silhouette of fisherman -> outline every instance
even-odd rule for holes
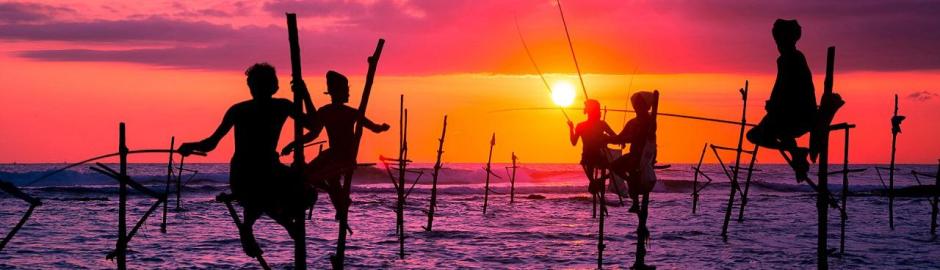
[[[644,149],[649,142],[655,144],[655,123],[650,112],[654,97],[652,92],[637,92],[632,95],[630,100],[636,115],[626,123],[620,133],[610,138],[609,143],[622,145],[629,143],[630,145],[628,153],[618,158],[611,163],[611,171],[621,178],[626,180],[628,187],[628,194],[632,201],[632,205],[628,211],[635,213],[639,211],[639,204],[638,195],[647,192],[652,186],[645,186],[640,175],[644,169],[642,159]]]
[[[801,35],[801,28],[796,20],[787,20],[777,19],[773,26],[772,33],[780,55],[777,61],[777,76],[770,97],[765,106],[766,114],[756,127],[752,128],[747,134],[748,141],[763,147],[783,150],[789,152],[792,159],[790,164],[793,168],[799,183],[808,179],[809,162],[807,158],[809,149],[797,146],[796,139],[810,131],[814,127],[817,111],[815,92],[812,75],[804,56],[795,46]]]
[[[235,104],[228,109],[216,131],[209,137],[201,141],[181,144],[178,151],[186,157],[196,151],[207,152],[214,150],[221,139],[234,127],[235,131],[235,150],[231,159],[229,179],[232,194],[245,211],[243,225],[238,227],[243,248],[247,256],[256,257],[262,253],[253,235],[252,225],[264,212],[287,229],[294,222],[304,222],[300,220],[293,220],[291,213],[302,210],[311,203],[302,201],[305,196],[310,200],[315,200],[315,192],[308,193],[300,182],[294,181],[290,169],[279,161],[276,149],[283,125],[288,117],[302,122],[306,129],[317,130],[321,125],[313,115],[316,109],[309,105],[307,110],[311,114],[295,115],[290,100],[271,97],[278,91],[278,81],[275,68],[266,63],[257,63],[248,68],[245,72],[252,99]],[[291,89],[309,96],[304,81],[293,81]]]
[[[327,93],[331,98],[331,103],[323,106],[318,111],[318,116],[323,125],[304,135],[301,139],[301,144],[311,142],[318,136],[322,129],[326,128],[329,144],[329,148],[325,150],[309,163],[306,171],[305,180],[307,184],[327,191],[336,211],[336,219],[340,220],[342,215],[349,206],[350,198],[341,192],[340,177],[343,170],[356,167],[356,161],[354,127],[357,120],[366,128],[376,133],[380,133],[389,130],[390,126],[384,123],[379,125],[362,115],[359,110],[346,105],[349,97],[349,86],[347,78],[343,75],[334,71],[328,71],[326,75],[327,87]],[[296,142],[291,142],[281,150],[281,155],[289,155],[293,150]]]
[[[607,146],[610,136],[616,135],[606,122],[601,119],[600,104],[597,100],[589,99],[584,102],[584,113],[589,118],[575,126],[572,121],[568,121],[570,140],[572,146],[577,145],[578,139],[582,139],[582,153],[580,162],[589,180],[589,192],[592,194],[598,193],[602,187],[602,183],[594,178],[593,172],[597,169],[604,169],[609,167],[609,163],[607,155]]]

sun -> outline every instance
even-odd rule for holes
[[[565,107],[570,106],[573,102],[576,96],[575,87],[573,84],[567,81],[557,81],[552,87],[552,99],[554,103],[560,106]]]

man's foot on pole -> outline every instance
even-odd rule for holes
[[[796,176],[797,182],[800,183],[809,180],[808,175],[809,168],[808,153],[808,149],[796,147],[795,150],[791,151],[792,159],[790,164],[794,171]]]
[[[240,239],[242,244],[243,250],[249,257],[256,258],[261,255],[263,252],[257,242],[252,232],[248,230],[243,229],[239,229]]]

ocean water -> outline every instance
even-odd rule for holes
[[[494,179],[487,215],[482,215],[483,175],[480,164],[449,164],[440,179],[438,208],[433,232],[425,232],[430,176],[424,175],[407,201],[405,216],[407,258],[399,259],[395,223],[395,192],[383,170],[375,168],[360,169],[354,183],[350,222],[355,233],[348,238],[347,263],[348,268],[443,269],[485,268],[490,269],[590,269],[596,266],[598,220],[591,217],[591,202],[581,170],[574,164],[528,164],[518,171],[515,202],[510,205],[507,178]],[[698,213],[691,213],[692,175],[689,164],[677,164],[659,172],[660,180],[651,196],[649,227],[651,235],[646,261],[660,269],[797,269],[816,267],[816,199],[808,186],[796,183],[786,165],[757,165],[742,222],[737,222],[737,202],[726,243],[720,234],[730,186],[719,165],[705,165],[705,172],[716,181],[702,192]],[[43,199],[44,204],[0,254],[0,269],[92,269],[113,268],[117,265],[104,256],[115,247],[117,216],[116,183],[81,166],[24,187],[26,192]],[[242,252],[237,232],[223,204],[213,201],[215,195],[226,190],[227,164],[198,164],[187,166],[200,172],[193,177],[183,175],[182,210],[174,211],[175,202],[171,200],[167,233],[160,233],[160,211],[151,216],[129,244],[128,264],[131,269],[258,269],[258,264]],[[895,199],[895,231],[888,228],[887,199],[882,196],[883,186],[871,165],[852,165],[870,170],[850,176],[845,254],[834,253],[828,260],[833,269],[940,269],[940,241],[930,235],[930,205],[927,198],[911,192]],[[610,206],[605,226],[605,268],[616,269],[629,268],[635,257],[637,217],[622,206],[614,195],[608,194]],[[308,263],[311,269],[329,268],[329,256],[334,252],[337,229],[333,210],[322,194],[307,227]],[[285,231],[268,218],[262,218],[254,227],[268,262],[276,269],[291,268],[293,246]],[[22,186],[63,164],[0,165],[0,178]],[[131,164],[130,175],[154,189],[162,192],[166,164]],[[28,205],[4,194],[0,194],[0,233],[4,234],[16,223]],[[918,184],[910,175],[910,170],[934,173],[937,165],[900,165],[895,186],[910,190]],[[129,204],[129,225],[135,222],[154,201],[133,192]],[[838,211],[830,210],[829,247],[838,249],[840,240]],[[842,188],[841,176],[831,176],[829,189],[838,194]],[[534,194],[543,195],[544,199],[527,198]],[[932,186],[934,179],[920,179]],[[420,164],[416,167],[430,168],[430,164]],[[506,164],[493,165],[501,170]]]

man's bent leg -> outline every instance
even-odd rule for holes
[[[239,227],[239,234],[243,249],[246,254],[251,257],[257,257],[263,253],[258,244],[253,233],[253,224],[261,217],[262,213],[260,210],[252,207],[244,207],[244,203],[243,205],[244,209],[243,222]]]

